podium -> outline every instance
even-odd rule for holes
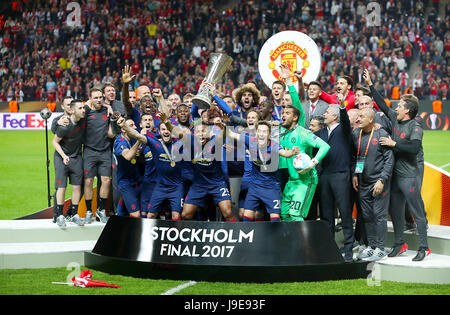
[[[345,263],[330,231],[324,222],[316,221],[292,222],[217,222],[157,220],[115,216],[111,216],[103,230],[92,252],[85,252],[85,265],[90,268],[109,273],[143,278],[206,281],[235,282],[256,282],[261,283],[338,280],[347,279],[366,278],[369,273],[366,262]]]

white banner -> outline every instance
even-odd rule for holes
[[[41,117],[39,112],[19,113],[0,113],[0,130],[45,130],[45,120]],[[50,129],[53,119],[61,115],[63,113],[52,113],[51,117],[48,120],[48,129]]]

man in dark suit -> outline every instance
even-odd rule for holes
[[[338,207],[342,221],[342,227],[344,235],[344,258],[347,263],[353,261],[353,254],[352,249],[354,240],[352,210],[351,191],[351,167],[353,150],[352,143],[352,131],[342,95],[340,95],[340,105],[330,104],[324,115],[324,122],[327,126],[316,132],[319,137],[330,145],[330,149],[327,155],[322,162],[322,166],[320,190],[320,217],[329,227],[333,235],[335,231],[335,217],[334,213],[335,205]]]
[[[305,123],[304,128],[309,129],[309,125],[310,121],[313,116],[322,116],[327,111],[329,104],[319,98],[322,91],[322,88],[320,83],[316,81],[311,81],[308,86],[307,92],[308,96],[308,100],[302,104],[305,115]]]

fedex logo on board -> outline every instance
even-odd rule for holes
[[[39,113],[1,113],[0,125],[0,129],[9,130],[29,129],[30,130],[40,130],[45,129],[45,120],[41,118]],[[48,124],[50,125],[52,119],[49,119]]]

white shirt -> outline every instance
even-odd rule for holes
[[[340,124],[338,123],[337,123],[332,126],[331,127],[327,126],[328,133],[328,137],[330,137],[331,132]]]
[[[313,103],[311,101],[310,103],[310,107],[309,111],[310,117],[312,116],[315,108],[316,107],[319,100],[319,98],[317,101]]]

